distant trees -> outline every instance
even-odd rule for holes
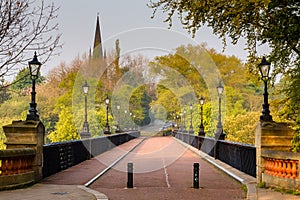
[[[221,54],[212,49],[206,49],[205,44],[194,46],[190,45],[178,47],[174,53],[157,57],[150,61],[140,55],[131,57],[127,56],[121,57],[117,65],[114,60],[114,53],[109,54],[107,59],[113,62],[108,62],[107,78],[98,77],[94,74],[105,69],[100,70],[98,65],[85,58],[77,58],[69,65],[62,63],[50,72],[42,83],[37,85],[37,108],[41,119],[45,126],[48,140],[54,142],[78,139],[82,128],[84,117],[84,95],[82,89],[85,80],[87,80],[90,87],[88,94],[88,119],[90,131],[93,137],[103,134],[106,118],[106,106],[104,101],[107,94],[110,98],[109,113],[109,122],[113,131],[115,131],[117,122],[123,128],[131,127],[134,123],[141,126],[149,124],[153,115],[158,119],[178,122],[183,120],[182,111],[186,108],[186,126],[189,127],[190,115],[189,104],[193,104],[193,125],[196,135],[199,130],[200,120],[200,107],[198,99],[202,95],[205,99],[203,119],[207,136],[213,136],[216,126],[217,118],[213,114],[216,110],[217,98],[211,95],[217,89],[208,82],[216,79],[215,72],[211,72],[209,67],[213,63],[224,84],[226,93],[223,97],[223,108],[224,130],[227,135],[228,139],[241,142],[253,143],[253,128],[258,119],[257,114],[261,110],[262,96],[262,89],[248,78],[248,71],[238,58]],[[23,119],[29,107],[30,95],[23,95],[19,93],[11,93],[11,98],[0,105],[0,116],[9,120],[16,120]],[[115,63],[119,68],[120,78],[115,80]],[[18,76],[22,77],[26,70],[21,70]],[[27,84],[20,81],[20,88]],[[0,140],[4,140],[4,136],[0,134]],[[128,113],[132,113],[131,119]],[[203,57],[204,53],[208,57]],[[121,107],[117,110],[117,105]]]

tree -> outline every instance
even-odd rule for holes
[[[19,93],[19,91],[32,86],[32,81],[30,75],[30,70],[27,66],[26,68],[20,70],[15,78],[13,82],[15,83],[10,87],[14,90],[17,90]],[[37,78],[36,83],[41,83],[43,81],[44,77],[41,76],[41,75],[39,71],[38,80]]]
[[[58,8],[55,7],[54,4],[46,5],[44,0],[40,1],[40,5],[36,5],[38,1],[26,0],[21,1],[17,0],[4,0],[0,2],[0,47],[0,77],[14,73],[17,68],[17,65],[27,65],[27,62],[32,59],[33,51],[37,51],[39,58],[42,63],[46,62],[51,56],[56,55],[56,49],[62,45],[59,44],[60,34],[54,36],[53,33],[57,30],[58,26],[54,21],[57,17]]]
[[[271,49],[271,56],[272,60],[281,66],[282,71],[285,64],[289,63],[292,56],[292,62],[299,59],[299,36],[300,28],[299,24],[300,18],[299,10],[300,2],[293,0],[268,0],[264,1],[258,0],[249,1],[245,0],[221,1],[205,1],[183,0],[160,0],[153,2],[152,0],[148,6],[153,9],[153,18],[160,7],[168,16],[165,21],[172,25],[172,17],[177,13],[181,22],[186,29],[194,35],[198,29],[205,24],[212,28],[214,33],[223,38],[224,45],[226,45],[226,36],[230,36],[234,45],[242,37],[246,38],[249,54],[254,56],[257,52],[257,48],[259,44],[268,44]]]
[[[52,132],[48,135],[48,138],[53,142],[67,141],[70,140],[79,139],[79,136],[76,129],[74,122],[72,113],[70,109],[64,106],[62,106],[60,110],[59,119],[55,126],[56,130]]]

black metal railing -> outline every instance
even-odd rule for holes
[[[48,144],[43,146],[43,177],[46,177],[73,166],[100,154],[128,141],[129,141],[140,136],[140,131],[133,131],[126,133],[118,134],[114,134],[106,136],[102,136],[100,137],[87,139],[62,142]]]
[[[198,136],[187,133],[177,132],[179,131],[174,131],[173,136],[182,141],[194,147],[211,156],[216,158],[229,165],[251,176],[256,177],[256,150],[255,146],[246,144],[239,143],[223,140],[217,140],[217,141],[213,138]],[[216,151],[213,150],[216,146]]]

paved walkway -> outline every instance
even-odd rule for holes
[[[170,137],[154,137],[145,141],[142,145],[137,148],[111,170],[96,181],[88,188],[83,185],[111,163],[126,152],[133,146],[141,141],[141,139],[136,139],[122,145],[100,155],[92,159],[44,179],[42,182],[28,188],[8,191],[4,191],[0,192],[0,199],[19,200],[49,200],[55,199],[60,200],[111,199],[180,199],[243,199],[246,195],[241,188],[241,184],[236,181],[207,162],[197,151],[193,152],[189,150],[175,140]],[[285,200],[289,200],[300,199],[299,197],[280,193],[265,189],[259,189],[256,198],[260,200],[276,199]],[[192,167],[194,162],[200,162],[200,189],[192,189]],[[126,183],[127,179],[126,168],[129,161],[134,162],[134,189],[126,189]]]

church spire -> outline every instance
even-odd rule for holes
[[[100,25],[99,18],[99,14],[98,12],[97,17],[96,26],[94,42],[93,53],[93,57],[96,58],[103,58],[102,44],[101,37]]]

